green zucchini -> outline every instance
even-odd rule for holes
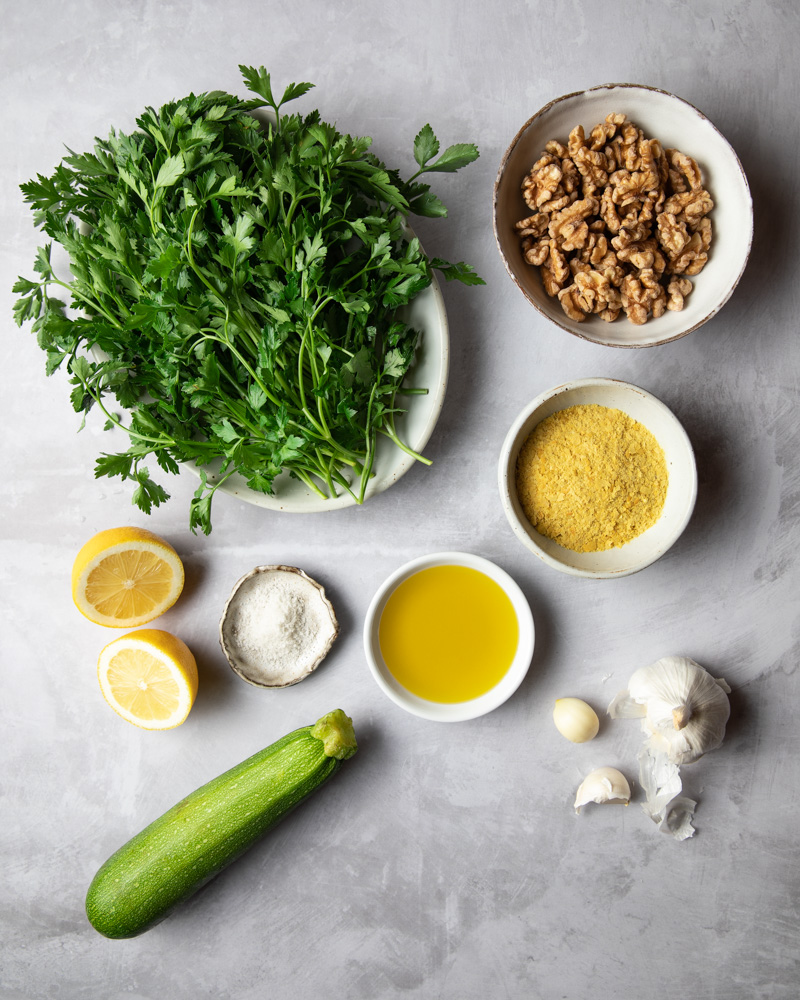
[[[239,856],[302,801],[337,772],[343,760],[355,754],[357,746],[351,720],[339,708],[321,718],[315,725],[299,728],[190,794],[124,845],[105,862],[94,877],[86,897],[86,913],[93,927],[108,938],[132,938],[153,926]]]

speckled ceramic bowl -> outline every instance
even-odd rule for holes
[[[752,243],[753,225],[752,201],[745,173],[733,149],[716,127],[696,108],[672,94],[649,87],[627,84],[610,84],[561,97],[547,104],[523,125],[504,154],[495,183],[493,205],[495,238],[507,272],[530,303],[544,316],[568,332],[598,344],[617,347],[644,347],[664,344],[684,336],[711,319],[729,299],[744,270]],[[692,281],[694,286],[682,312],[668,312],[637,327],[623,315],[610,324],[593,315],[578,323],[565,314],[558,299],[546,295],[538,268],[525,263],[514,223],[531,214],[522,197],[520,184],[551,138],[565,143],[571,130],[581,123],[587,133],[611,112],[622,112],[651,138],[657,138],[665,148],[674,147],[694,158],[701,168],[704,184],[716,204],[710,216],[714,234],[707,265]]]
[[[671,411],[652,394],[632,384],[605,378],[591,378],[569,382],[542,393],[524,408],[511,426],[501,450],[498,473],[500,495],[506,517],[521,543],[548,566],[571,575],[598,579],[625,576],[640,571],[657,560],[677,541],[691,518],[697,496],[697,474],[693,450],[685,430]],[[516,488],[516,466],[520,449],[534,428],[551,414],[568,407],[595,404],[621,410],[648,429],[663,448],[669,477],[666,499],[659,519],[647,530],[623,546],[600,552],[575,552],[540,534],[526,517],[518,498]]]
[[[321,585],[298,568],[284,565],[265,565],[256,567],[237,581],[224,608],[219,627],[220,646],[233,671],[245,681],[258,687],[281,688],[297,684],[315,670],[329,652],[340,630],[335,612]]]

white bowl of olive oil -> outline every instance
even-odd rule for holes
[[[414,559],[396,570],[377,591],[367,613],[364,630],[364,645],[368,665],[379,687],[395,704],[420,717],[436,721],[453,722],[477,718],[502,705],[518,688],[529,668],[534,648],[534,624],[530,607],[520,587],[504,570],[482,557],[462,552],[441,552]]]

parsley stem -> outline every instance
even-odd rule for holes
[[[82,293],[73,285],[68,284],[62,281],[53,275],[51,281],[69,291],[72,296],[80,299],[92,308],[99,312],[113,325],[119,329],[123,328],[122,324],[114,317],[105,310],[102,305],[96,298],[88,296]]]
[[[292,463],[285,466],[288,468],[316,494],[323,499],[328,499],[327,495],[314,483],[310,476],[301,468]]]
[[[320,467],[320,474],[327,486],[331,496],[335,495],[335,488],[331,476],[331,464],[330,460],[324,460],[328,456],[323,456],[318,446],[315,450]]]
[[[383,427],[377,432],[390,438],[398,448],[416,460],[428,466],[432,466],[433,462],[409,447],[399,437],[393,427],[389,423]]]
[[[185,244],[188,259],[190,266],[197,276],[212,293],[215,297],[219,296],[217,290],[208,280],[203,272],[198,266],[195,261],[192,249],[192,242],[195,222],[200,211],[201,206],[197,206],[191,218],[187,233]]]
[[[305,391],[304,355],[306,339],[308,332],[307,327],[303,332],[300,342],[297,361],[297,375],[298,387],[301,403],[303,413],[316,429],[326,438],[330,438],[330,430],[323,424],[317,422],[310,412],[308,408]]]
[[[239,361],[248,373],[252,379],[265,394],[270,401],[279,406],[279,402],[272,392],[268,389],[250,366],[246,360],[233,344],[230,338],[226,339],[221,338],[213,334],[206,333],[202,333],[203,339],[215,341],[228,349]]]
[[[340,455],[340,461],[359,470],[361,469],[361,456],[341,445],[331,437],[326,437],[322,435],[317,431],[310,431],[306,425],[293,420],[288,420],[287,426],[292,427],[305,434],[309,434],[330,447],[332,454]]]
[[[366,489],[372,470],[376,440],[376,435],[372,425],[372,411],[377,385],[377,383],[372,386],[367,409],[366,430],[365,436],[366,444],[366,459],[362,473],[361,478],[359,497],[359,503],[363,503]]]
[[[159,438],[150,437],[142,434],[125,425],[116,417],[106,409],[101,397],[97,395],[89,383],[81,376],[79,372],[72,372],[73,376],[79,380],[86,393],[91,397],[110,421],[119,428],[123,430],[132,438],[163,447],[170,444],[177,444],[174,439],[168,438],[165,440],[163,436]]]

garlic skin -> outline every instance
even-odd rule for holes
[[[627,806],[630,800],[631,794],[630,786],[624,775],[618,770],[612,767],[601,767],[590,772],[578,788],[574,805],[575,811],[579,814],[582,806],[591,802],[602,804],[607,803],[619,803]]]
[[[669,656],[636,671],[630,679],[627,691],[620,692],[607,709],[612,718],[643,718],[643,727],[649,738],[648,745],[656,751],[665,753],[669,761],[677,765],[692,763],[708,752],[720,746],[723,741],[730,710],[728,695],[730,688],[724,679],[715,679],[704,668],[688,657]]]
[[[689,838],[696,832],[692,822],[697,802],[683,794],[683,786],[679,767],[668,760],[665,754],[657,752],[645,745],[638,754],[640,784],[645,794],[645,800],[642,804],[643,811],[657,826],[660,831],[669,835],[679,841]]]
[[[599,719],[595,711],[587,703],[580,699],[571,697],[556,700],[553,712],[553,720],[558,731],[567,739],[574,743],[582,743],[593,739],[599,731]]]

